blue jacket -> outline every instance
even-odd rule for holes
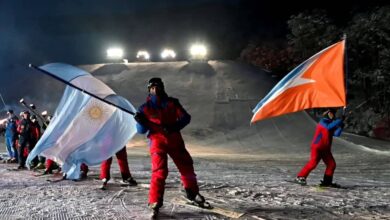
[[[343,128],[343,120],[339,119],[332,120],[328,118],[322,118],[318,124],[316,130],[315,134],[313,139],[312,146],[321,147],[330,147],[332,143],[333,137],[333,135],[337,137],[341,135]]]
[[[5,129],[6,129],[5,132],[5,136],[11,138],[11,137],[13,138],[17,136],[17,119],[19,119],[15,116],[12,117],[7,119],[7,125]]]

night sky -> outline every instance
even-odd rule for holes
[[[310,4],[303,1],[292,1],[288,2],[284,0],[262,1],[258,0],[194,0],[190,1],[182,0],[125,0],[105,1],[101,0],[87,1],[60,1],[44,0],[38,1],[0,0],[0,94],[7,94],[7,88],[15,82],[27,83],[26,79],[20,76],[32,73],[27,67],[28,63],[39,65],[52,62],[63,62],[75,65],[108,62],[105,58],[106,49],[111,46],[118,46],[124,48],[126,52],[125,57],[132,61],[138,49],[148,49],[152,54],[152,61],[164,47],[170,47],[176,50],[180,59],[185,59],[188,52],[188,48],[191,43],[196,41],[205,43],[209,47],[211,59],[234,59],[238,57],[241,51],[252,38],[269,39],[285,39],[288,30],[286,22],[291,15],[315,8],[325,9],[336,22],[342,24],[347,21],[356,13],[374,5],[383,5],[387,1],[314,1]]]

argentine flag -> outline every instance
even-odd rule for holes
[[[61,165],[63,173],[66,174],[68,179],[78,179],[80,174],[80,166],[83,162],[88,165],[97,165],[110,157],[125,146],[128,141],[136,134],[136,123],[133,117],[129,114],[70,86],[67,86],[60,102],[49,125],[43,135],[27,158],[27,165],[38,155],[40,155],[50,159]],[[114,91],[102,82],[85,71],[67,64],[57,63],[53,63],[38,67],[41,69],[53,75],[55,78],[73,85],[125,109],[135,112],[133,105],[123,97],[116,95]]]

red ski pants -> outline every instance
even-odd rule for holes
[[[323,160],[326,166],[325,175],[329,176],[333,176],[335,168],[336,168],[336,163],[331,152],[330,147],[325,149],[319,149],[318,147],[312,146],[311,152],[311,156],[309,161],[302,169],[298,174],[297,176],[300,177],[307,177],[313,169],[315,169],[321,159]]]
[[[131,175],[128,164],[127,154],[126,147],[125,147],[116,153],[117,160],[122,178],[123,179],[125,180],[131,177]],[[108,181],[110,178],[110,169],[112,162],[112,157],[110,157],[110,158],[102,162],[101,167],[100,175],[100,179],[104,179],[105,177]]]
[[[151,150],[151,154],[152,172],[150,188],[149,197],[149,204],[156,203],[162,204],[165,187],[165,181],[167,177],[168,173],[168,155],[170,156],[180,172],[181,178],[182,183],[185,189],[189,189],[195,194],[199,192],[196,176],[193,165],[193,161],[190,155],[183,145],[182,147],[178,148],[171,149],[166,151],[157,151]]]
[[[46,170],[50,171],[53,170],[54,162],[53,160],[47,158],[46,161]]]

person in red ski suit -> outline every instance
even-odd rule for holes
[[[163,205],[163,198],[165,187],[165,181],[168,174],[167,155],[170,156],[180,172],[182,183],[186,192],[188,199],[198,203],[198,204],[205,203],[204,197],[200,195],[196,175],[194,171],[193,162],[192,158],[186,149],[180,130],[190,123],[191,117],[181,105],[179,100],[168,96],[165,91],[161,78],[153,78],[149,80],[148,87],[149,94],[145,103],[139,107],[138,112],[134,115],[137,122],[137,129],[138,133],[143,134],[147,133],[150,143],[150,151],[152,170],[149,197],[149,206],[154,214],[158,213],[159,208]]]
[[[339,137],[341,134],[344,126],[343,119],[335,119],[336,110],[332,109],[327,109],[323,114],[324,117],[321,119],[316,128],[315,134],[311,146],[311,156],[309,161],[302,169],[298,174],[296,180],[294,181],[302,185],[306,185],[306,179],[312,170],[314,170],[322,158],[326,166],[326,168],[323,180],[320,185],[323,186],[330,186],[337,187],[338,185],[332,182],[333,178],[334,171],[336,167],[336,163],[331,152],[331,148],[332,144],[333,136]]]
[[[23,117],[17,128],[19,135],[19,147],[18,151],[19,155],[19,161],[18,159],[19,164],[18,169],[25,169],[25,162],[27,157],[25,154],[25,149],[27,148],[28,153],[29,152],[29,148],[28,148],[31,144],[31,127],[30,112],[28,111],[24,111],[23,113]]]
[[[128,164],[127,154],[126,150],[126,146],[124,146],[121,150],[116,153],[117,160],[122,178],[124,184],[131,186],[136,186],[137,182],[132,178]],[[112,161],[112,157],[110,157],[110,158],[106,160],[101,164],[100,177],[100,178],[103,182],[103,187],[105,187],[110,179],[110,169]]]

